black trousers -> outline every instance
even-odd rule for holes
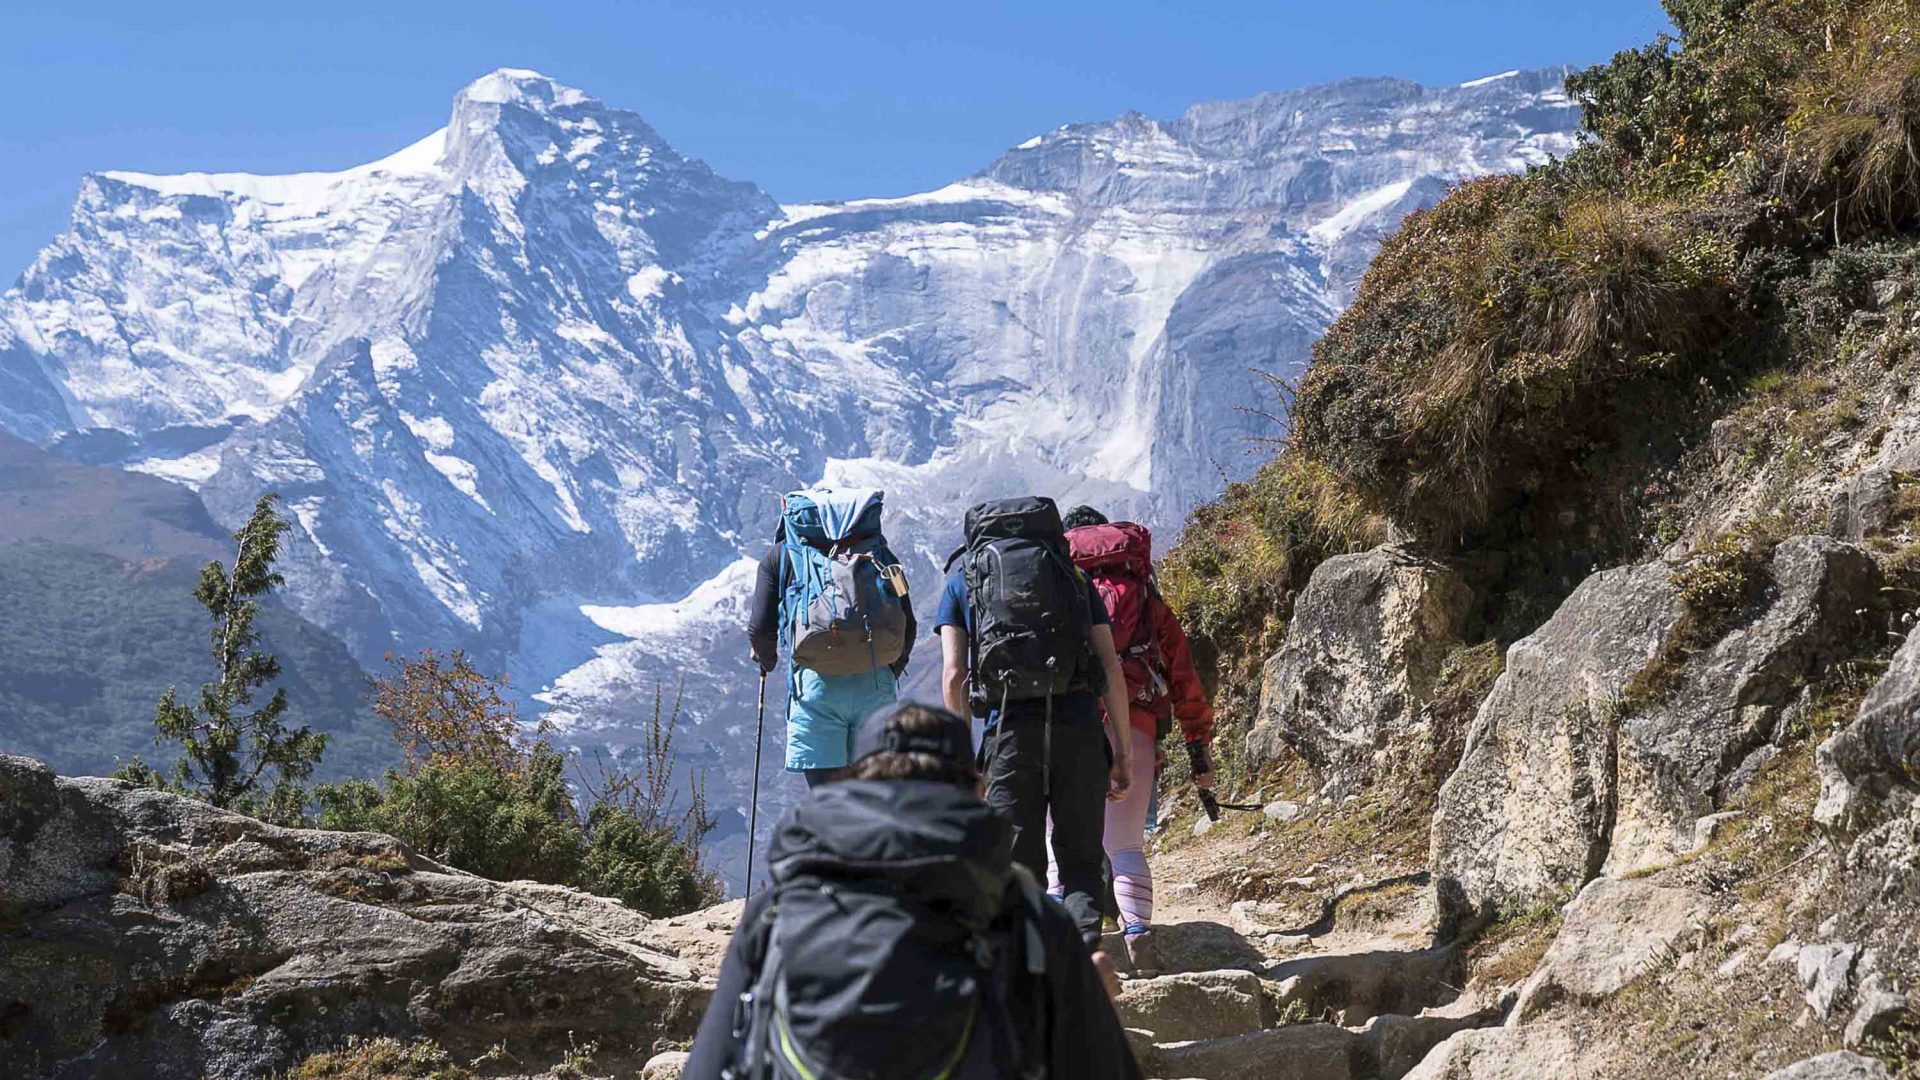
[[[1103,830],[1111,751],[1103,729],[1079,724],[1053,723],[1050,748],[1045,722],[1012,720],[997,726],[985,748],[986,803],[1013,823],[1013,858],[1045,883],[1048,861],[1046,826],[1050,811],[1053,824],[1052,847],[1068,909],[1089,948],[1098,943],[1105,890]]]

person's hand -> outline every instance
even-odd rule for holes
[[[1187,741],[1186,746],[1189,755],[1190,775],[1195,785],[1202,789],[1211,790],[1213,777],[1213,767],[1211,756],[1205,743],[1198,741]]]
[[[778,663],[778,655],[773,653],[763,653],[756,648],[750,652],[754,661],[763,675],[771,674]]]
[[[1108,800],[1117,801],[1123,798],[1132,785],[1132,773],[1130,755],[1116,755],[1110,766]]]

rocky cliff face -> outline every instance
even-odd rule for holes
[[[896,539],[925,603],[970,501],[1036,489],[1165,525],[1251,466],[1245,436],[1268,422],[1242,409],[1270,396],[1254,369],[1289,375],[1342,304],[1382,232],[1464,176],[1523,169],[1571,147],[1576,113],[1551,70],[1438,89],[1378,78],[1195,108],[1174,121],[1132,116],[1040,134],[973,177],[911,197],[788,207],[677,152],[638,116],[528,71],[501,70],[460,92],[447,127],[389,158],[343,172],[292,176],[94,174],[83,181],[71,225],[0,300],[0,426],[81,460],[119,464],[194,485],[221,522],[237,521],[263,488],[282,492],[297,523],[286,554],[292,604],[372,662],[388,649],[462,645],[543,698],[576,739],[623,744],[657,688],[684,679],[696,731],[679,744],[709,769],[717,803],[743,788],[742,717],[751,714],[752,675],[732,627],[783,490],[818,482],[886,487]]]

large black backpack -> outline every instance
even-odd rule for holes
[[[1077,689],[1103,686],[1102,672],[1093,657],[1091,642],[1092,617],[1086,579],[1071,559],[1057,506],[1042,496],[979,503],[965,516],[965,546],[955,557],[963,561],[971,617],[969,690],[978,711],[1010,701],[1048,697]]]
[[[1003,902],[987,917],[957,910],[916,887],[915,877],[952,872],[954,867],[920,863],[836,873],[815,866],[783,877],[776,866],[773,899],[761,917],[754,948],[758,975],[736,1005],[733,1032],[741,1044],[724,1080],[1045,1080],[1048,1000],[1040,886],[1024,868],[1013,867],[1012,888],[1001,880]]]

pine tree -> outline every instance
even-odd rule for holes
[[[209,634],[217,671],[216,680],[202,685],[198,710],[177,700],[173,687],[159,701],[156,712],[157,742],[176,741],[184,751],[167,786],[228,809],[283,802],[291,785],[309,776],[324,752],[327,737],[302,726],[291,730],[282,722],[287,705],[285,689],[276,689],[265,704],[253,709],[255,693],[280,676],[276,657],[262,651],[254,623],[259,598],[284,583],[272,568],[289,523],[276,512],[277,496],[266,495],[260,498],[248,523],[234,536],[239,545],[230,572],[216,559],[203,568],[195,596],[214,621]],[[275,772],[273,788],[263,791],[262,778],[269,768]]]

